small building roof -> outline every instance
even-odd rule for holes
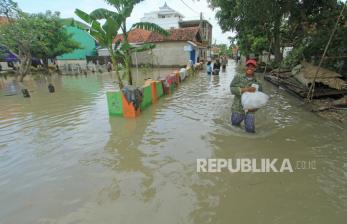
[[[200,22],[204,22],[209,24],[212,28],[212,24],[209,21],[204,19],[203,20],[199,20],[200,19],[196,20],[192,20],[180,21],[179,23],[180,27],[190,27],[199,26]]]
[[[131,43],[142,43],[146,42],[150,35],[151,35],[151,31],[141,29],[137,28],[128,33],[128,42]],[[115,42],[119,40],[121,41],[123,40],[123,36],[122,34],[118,34],[115,38],[113,42],[115,43]]]
[[[147,42],[154,42],[173,41],[196,41],[197,34],[198,36],[199,34],[199,27],[189,27],[187,28],[183,28],[171,29],[169,30],[170,34],[169,36],[164,36],[154,32],[152,32],[150,36],[147,40]]]
[[[4,16],[0,16],[0,25],[4,25],[9,23],[8,18]]]
[[[130,43],[152,43],[170,41],[191,41],[197,44],[197,45],[201,45],[201,39],[200,34],[199,27],[189,27],[185,28],[177,28],[168,30],[169,34],[169,36],[164,36],[155,32],[139,29],[135,29],[129,32],[128,37],[129,44]],[[115,37],[114,42],[118,41],[119,40],[123,40],[123,35],[120,34]]]

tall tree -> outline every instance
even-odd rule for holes
[[[133,82],[132,80],[131,67],[132,60],[131,57],[132,53],[135,49],[129,44],[128,39],[128,35],[133,29],[138,28],[156,32],[165,35],[170,34],[159,26],[153,23],[143,22],[136,23],[132,25],[132,27],[128,30],[126,25],[128,16],[129,18],[132,12],[135,5],[143,1],[144,0],[105,0],[105,2],[114,7],[116,11],[122,18],[121,27],[120,27],[123,37],[123,41],[119,44],[123,45],[122,50],[124,58],[125,66],[125,74],[128,78],[128,82],[131,86]],[[151,47],[147,45],[148,46],[143,46],[143,50]],[[142,49],[138,49],[137,51],[141,51]],[[98,19],[103,19],[102,16]]]
[[[42,22],[40,23],[41,27],[35,27],[42,31],[44,35],[40,40],[42,43],[40,48],[36,48],[32,49],[32,53],[35,57],[40,58],[43,60],[46,71],[49,72],[48,67],[48,59],[54,59],[58,56],[66,53],[70,53],[76,49],[80,48],[79,43],[72,39],[72,35],[67,32],[63,25],[59,16],[61,14],[58,12],[53,12],[47,11],[45,14],[41,13],[36,15]]]
[[[283,23],[288,17],[290,11],[294,1],[288,0],[232,0],[228,1],[224,0],[209,0],[211,7],[217,9],[216,16],[223,31],[234,30],[238,32],[237,37],[239,41],[240,47],[243,52],[251,49],[254,41],[259,42],[255,48],[260,51],[267,45],[269,46],[272,42],[272,48],[275,55],[275,60],[278,62],[282,60],[281,47],[281,27]]]
[[[0,0],[0,16],[4,16],[10,21],[16,18],[17,17],[20,10],[17,3],[11,0]]]
[[[1,45],[9,50],[14,54],[15,54],[20,61],[20,66],[18,72],[20,76],[20,80],[21,82],[30,70],[32,56],[34,55],[47,61],[48,58],[53,58],[57,55],[70,52],[79,45],[71,39],[71,38],[57,21],[59,19],[58,14],[53,14],[49,12],[45,14],[27,14],[19,11],[18,17],[10,23],[0,26],[0,41]]]
[[[8,49],[14,54],[15,54],[20,61],[20,66],[18,71],[20,76],[20,81],[23,81],[24,77],[28,73],[30,69],[32,56],[31,49],[35,47],[43,47],[40,41],[42,34],[36,29],[32,29],[35,27],[40,26],[40,21],[36,18],[31,16],[24,13],[21,13],[19,18],[12,22],[1,26],[0,29],[0,41],[1,45]]]

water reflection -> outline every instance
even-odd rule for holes
[[[24,83],[32,93],[31,99],[25,99],[19,95],[8,97],[0,95],[0,202],[0,222],[7,223],[206,223],[341,223],[346,218],[347,202],[343,164],[346,159],[346,127],[329,121],[325,121],[304,110],[301,103],[281,90],[264,82],[264,89],[271,97],[268,106],[256,113],[257,135],[246,134],[242,128],[235,128],[230,125],[231,106],[233,98],[230,93],[229,85],[234,75],[243,70],[236,68],[234,63],[230,63],[226,73],[215,76],[200,74],[187,80],[173,95],[165,97],[142,113],[140,117],[134,120],[108,116],[106,104],[105,91],[117,89],[113,74],[89,74],[85,76],[60,76],[44,77]],[[308,170],[291,174],[266,174],[196,173],[196,158],[239,158],[289,158],[293,160],[317,160],[317,170]],[[52,82],[57,92],[49,95],[47,85]],[[9,83],[7,79],[2,88]],[[169,72],[163,69],[162,74]]]

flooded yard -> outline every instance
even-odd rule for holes
[[[5,83],[3,79],[0,101],[0,224],[35,223],[63,224],[82,223],[249,223],[279,223],[283,224],[302,223],[344,223],[347,218],[347,125],[325,120],[305,110],[302,103],[285,92],[264,81],[264,91],[271,96],[268,105],[256,113],[256,134],[246,134],[243,129],[232,127],[230,121],[232,98],[228,86],[236,73],[240,72],[234,62],[230,61],[226,72],[216,76],[208,76],[202,73],[184,82],[172,96],[166,96],[143,112],[139,118],[131,120],[109,116],[105,92],[115,88],[114,77],[109,74],[93,74],[86,76],[59,76],[51,78],[57,93],[49,94],[47,89],[48,81],[43,79],[24,83],[31,92],[32,98],[24,98],[20,95],[4,96]],[[197,158],[289,158],[295,165],[297,161],[316,161],[316,169],[298,169],[291,173],[196,173],[196,162]],[[140,75],[138,83],[144,78]]]

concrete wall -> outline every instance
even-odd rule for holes
[[[110,53],[108,49],[106,48],[101,48],[97,50],[98,56],[110,56]]]
[[[0,64],[3,72],[4,71],[9,70],[13,70],[13,68],[9,67],[8,68],[8,63],[6,62],[0,62]]]
[[[190,58],[190,52],[188,51],[184,51],[184,46],[188,45],[188,43],[186,42],[164,42],[162,43],[156,43],[156,48],[152,49],[153,55],[153,57],[151,56],[150,51],[136,53],[137,57],[137,60],[138,64],[148,64],[146,63],[152,64],[153,60],[155,65],[159,65],[164,67],[167,66],[173,66],[177,65],[179,66],[183,66],[187,64]],[[133,64],[136,64],[136,61],[135,54],[132,55]],[[196,56],[197,58],[197,53]]]
[[[57,63],[59,67],[62,66],[70,64],[70,65],[74,65],[78,64],[83,68],[85,68],[87,64],[87,61],[85,60],[57,60]]]

